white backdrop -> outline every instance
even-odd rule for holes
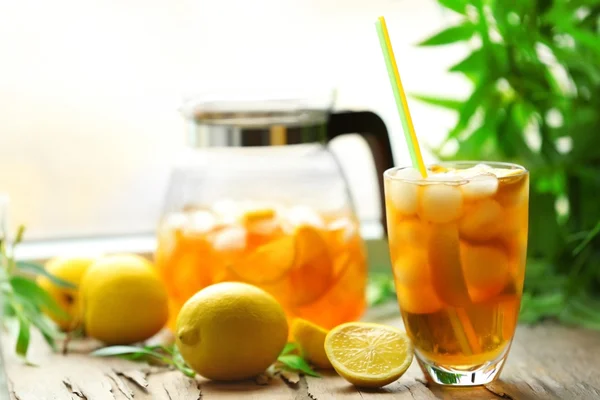
[[[465,92],[466,82],[444,73],[446,67],[463,56],[464,49],[453,46],[441,49],[418,49],[413,45],[452,19],[432,0],[124,0],[0,0],[0,191],[11,195],[11,225],[24,222],[29,228],[29,238],[65,237],[146,232],[153,230],[160,211],[171,160],[184,145],[184,125],[177,110],[184,94],[207,88],[238,88],[246,86],[313,85],[338,86],[337,108],[369,108],[381,114],[391,130],[397,163],[409,163],[373,24],[381,13],[386,17],[407,91],[457,95]],[[376,219],[379,213],[372,168],[363,144],[349,138],[334,145],[347,168],[360,217],[365,220]],[[452,116],[411,101],[416,128],[424,143],[437,143],[454,120]]]

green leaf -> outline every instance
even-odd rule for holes
[[[382,304],[388,301],[396,299],[396,295],[394,283],[392,276],[388,274],[373,274],[369,279],[366,292],[367,298],[367,305],[372,306]]]
[[[187,365],[175,345],[172,349],[161,345],[157,345],[155,346],[146,346],[142,347],[132,346],[111,346],[102,348],[90,353],[90,355],[100,357],[119,357],[134,361],[148,360],[148,358],[158,360],[163,363],[173,366],[188,377],[193,377],[197,374]],[[171,357],[164,355],[158,351],[168,353]]]
[[[128,358],[133,360],[148,357],[154,358],[164,363],[172,365],[174,364],[171,359],[155,351],[140,347],[132,346],[113,346],[105,347],[94,351],[89,355],[100,357],[115,357],[113,356]]]
[[[596,299],[585,293],[580,294],[572,297],[569,300],[565,311],[570,311],[575,314],[579,315],[586,318],[588,320],[592,320],[600,323],[600,302]]]
[[[474,35],[475,31],[475,26],[468,22],[463,23],[463,24],[451,27],[441,31],[426,39],[418,44],[420,46],[431,46],[444,45],[468,40]]]
[[[588,48],[596,53],[596,55],[600,55],[600,39],[599,41],[598,33],[594,34],[574,27],[572,27],[566,32],[573,36],[579,46]]]
[[[459,113],[459,119],[455,127],[450,132],[446,139],[455,138],[466,129],[471,119],[475,114],[478,109],[482,106],[484,98],[486,97],[490,89],[489,81],[488,78],[482,78],[469,98],[463,104]]]
[[[176,363],[175,365],[177,369],[183,373],[186,376],[190,378],[194,378],[196,374],[196,372],[185,364],[180,364]]]
[[[17,230],[17,232],[15,238],[13,242],[13,248],[17,246],[18,244],[22,242],[25,230],[25,226],[24,225],[20,225]]]
[[[570,313],[567,311],[559,315],[559,321],[564,324],[578,326],[583,327],[589,329],[600,330],[600,322],[593,320],[589,320],[588,317]]]
[[[564,291],[567,281],[567,277],[563,275],[559,275],[555,272],[552,264],[548,260],[542,259],[538,259],[530,257],[528,260],[525,276],[525,292],[535,292],[554,293]]]
[[[51,296],[34,281],[24,277],[18,276],[12,276],[10,279],[10,283],[15,293],[19,296],[30,301],[41,309],[46,309],[58,317],[65,318],[69,318],[68,314],[61,308]]]
[[[523,296],[519,318],[520,321],[526,323],[533,323],[548,317],[556,317],[561,313],[565,306],[566,302],[566,295],[561,291],[557,292],[534,296],[527,293]]]
[[[412,97],[422,102],[435,106],[455,111],[459,111],[465,101],[460,100],[428,96],[427,95],[411,94],[411,98]]]
[[[286,344],[280,354],[281,355],[286,355],[291,353],[297,350],[298,348],[297,344],[292,342],[290,342]]]
[[[439,3],[443,6],[460,14],[466,15],[466,2],[462,0],[438,0]]]
[[[585,238],[573,251],[573,256],[576,256],[600,233],[600,222],[599,220],[595,227],[591,230]]]
[[[566,306],[559,315],[558,318],[561,323],[572,324],[598,330],[600,327],[600,300],[584,292],[582,292],[577,295],[571,297]]]
[[[461,375],[450,372],[442,371],[436,368],[432,368],[431,371],[435,374],[438,381],[441,382],[445,384],[454,384],[458,383],[461,377]]]
[[[308,375],[316,377],[320,377],[320,375],[313,370],[303,358],[297,355],[283,355],[278,357],[278,361],[280,362],[290,369],[300,371]]]
[[[142,347],[118,345],[119,346],[111,346],[98,349],[89,354],[89,355],[100,357],[106,357],[119,356],[131,354],[142,354],[152,356],[161,359],[165,357],[157,352],[152,350],[146,349]]]
[[[526,103],[522,102],[516,102],[513,107],[511,115],[513,119],[517,126],[516,127],[518,130],[522,130],[530,123],[531,119],[534,114],[535,110],[532,106]]]
[[[7,301],[8,302],[5,302],[3,309],[3,316],[4,318],[11,317],[16,317],[16,313],[14,308],[12,304],[11,303]]]
[[[47,278],[58,287],[66,288],[71,289],[76,289],[77,287],[71,283],[55,276],[47,271],[43,266],[33,263],[21,261],[17,261],[16,265],[18,269],[24,272],[32,273],[37,275],[41,275]]]
[[[536,256],[543,257],[552,258],[556,256],[562,247],[561,244],[561,229],[556,218],[555,203],[556,199],[554,195],[531,191],[530,196],[531,209],[536,211],[530,215],[529,222],[528,254],[531,258]]]
[[[0,280],[0,292],[2,295],[6,295],[11,293],[13,292],[12,287],[8,281]],[[5,270],[0,269],[0,271],[2,271],[3,272]]]
[[[30,339],[30,324],[28,320],[21,314],[17,314],[18,319],[19,323],[19,330],[16,345],[16,353],[21,356],[26,357],[29,345]]]
[[[474,51],[462,60],[449,68],[449,72],[458,72],[466,74],[478,73],[482,71],[485,67],[485,59],[484,54],[481,48]]]
[[[64,335],[60,332],[59,332],[55,325],[47,319],[44,315],[39,313],[29,314],[29,319],[34,326],[39,330],[47,344],[55,351],[57,351],[56,339]]]
[[[458,150],[454,158],[467,159],[490,159],[486,154],[484,157],[484,149],[486,142],[491,140],[492,127],[490,127],[484,123],[473,131],[468,137],[460,140]]]
[[[178,370],[179,370],[187,376],[193,378],[196,374],[196,372],[188,366],[185,362],[177,346],[173,346],[172,355],[174,364]]]
[[[157,345],[146,345],[142,347],[147,350],[153,351],[164,352],[164,353],[169,355],[173,355],[175,350],[176,346],[172,345],[171,346]]]

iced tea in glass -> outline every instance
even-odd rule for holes
[[[430,166],[425,180],[415,168],[393,168],[384,174],[389,244],[398,300],[407,332],[414,344],[417,358],[422,368],[435,383],[460,386],[486,384],[497,377],[507,356],[515,330],[523,286],[527,243],[529,182],[528,171],[519,165],[504,163],[454,162]]]
[[[168,326],[173,327],[179,309],[196,292],[209,285],[226,281],[242,281],[258,286],[275,296],[284,308],[289,318],[302,317],[326,328],[360,318],[365,308],[365,291],[367,272],[365,249],[359,233],[358,224],[351,209],[327,213],[319,212],[307,206],[272,204],[224,200],[205,207],[197,207],[166,215],[159,228],[156,263],[169,291],[171,318]]]

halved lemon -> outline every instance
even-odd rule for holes
[[[308,361],[316,367],[326,369],[332,368],[332,366],[326,355],[324,348],[324,344],[328,331],[325,329],[311,322],[301,318],[295,318],[291,326],[291,331],[294,342],[298,345],[303,358]]]
[[[413,356],[413,347],[406,333],[396,328],[380,324],[359,322],[352,322],[337,326],[328,333],[325,340],[325,351],[329,360],[338,374],[355,386],[375,388],[384,386],[395,381],[401,377],[411,364]]]

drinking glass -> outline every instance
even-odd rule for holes
[[[438,164],[428,167],[428,176],[424,180],[415,168],[395,168],[387,170],[384,175],[389,245],[398,300],[406,330],[414,345],[417,359],[425,373],[437,384],[460,386],[482,385],[494,380],[499,374],[505,361],[514,335],[522,293],[526,257],[528,222],[529,172],[521,166],[507,163],[453,162]]]

